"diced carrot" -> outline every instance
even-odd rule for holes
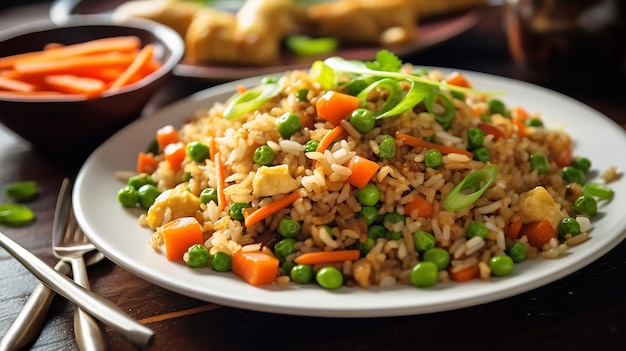
[[[185,144],[181,142],[174,142],[176,143],[171,143],[166,146],[163,151],[164,155],[164,159],[169,163],[171,169],[175,172],[179,171],[181,167],[181,164],[184,160],[186,156]]]
[[[364,157],[358,155],[351,158],[348,162],[346,166],[352,171],[348,178],[348,183],[361,189],[365,187],[373,177],[379,169],[380,165],[374,161],[368,159]]]
[[[512,108],[511,114],[513,118],[523,120],[530,118],[530,115],[526,109],[520,106],[516,106]]]
[[[438,149],[442,154],[446,155],[450,153],[456,153],[466,155],[469,157],[473,157],[473,154],[469,151],[463,149],[432,143],[403,133],[397,132],[395,137],[404,144],[414,147],[421,147],[429,149]]]
[[[519,119],[513,119],[512,121],[513,123],[516,127],[517,133],[519,137],[525,137],[527,133],[527,129],[526,125],[523,120]]]
[[[139,152],[137,162],[136,172],[140,174],[143,173],[151,174],[155,172],[158,167],[159,162],[152,153]]]
[[[324,263],[329,263],[349,261],[355,261],[359,259],[360,255],[360,250],[336,250],[334,251],[319,251],[309,252],[303,253],[294,259],[294,263],[299,264],[311,265],[315,264]]]
[[[555,162],[557,166],[561,168],[570,165],[573,159],[572,149],[569,147],[563,150],[556,155]]]
[[[545,243],[549,243],[552,238],[557,239],[557,233],[551,223],[547,220],[541,220],[523,224],[520,230],[519,236],[526,236],[528,240],[529,244],[536,248],[541,249]]]
[[[247,89],[244,85],[240,84],[238,84],[237,87],[237,92],[240,94],[246,93]]]
[[[494,141],[499,139],[505,137],[505,133],[498,127],[492,124],[485,122],[481,122],[476,126],[479,128],[486,134],[495,136],[493,137]]]
[[[278,273],[279,259],[259,251],[247,252],[239,251],[233,253],[231,268],[234,273],[248,283],[255,286],[270,284],[275,281]]]
[[[0,90],[4,90],[18,92],[31,92],[37,90],[37,88],[35,85],[19,80],[6,77],[0,77]]]
[[[316,103],[316,110],[319,117],[330,122],[332,125],[337,125],[344,119],[350,115],[350,113],[359,107],[360,103],[358,98],[350,95],[332,91],[328,91],[320,97]]]
[[[203,237],[202,226],[195,217],[179,217],[165,224],[159,228],[157,230],[162,234],[166,253],[166,259],[171,260],[182,259],[184,254],[191,245],[203,243]]]
[[[471,84],[463,74],[457,71],[455,71],[451,73],[445,78],[446,83],[452,85],[462,87],[471,88]]]
[[[165,125],[157,130],[156,135],[156,140],[159,146],[160,150],[164,150],[165,146],[171,143],[174,143],[179,141],[178,131],[171,125]]]
[[[290,205],[294,202],[301,197],[300,191],[297,190],[277,200],[273,201],[262,207],[258,209],[246,216],[244,222],[246,227],[250,227],[266,218],[275,213],[285,208]]]
[[[149,65],[155,50],[155,45],[149,44],[144,46],[124,72],[108,87],[111,89],[115,89],[120,88],[126,85],[130,82],[134,75],[141,71],[145,67]]]
[[[454,269],[454,267],[450,268],[448,271],[451,279],[456,282],[465,282],[476,278],[480,276],[480,271],[478,265],[473,265],[475,266],[471,266],[461,269]]]
[[[523,224],[521,220],[517,219],[510,221],[506,233],[507,238],[516,239],[519,235]]]
[[[429,218],[433,215],[434,211],[433,205],[426,200],[426,199],[419,195],[417,195],[413,200],[405,205],[405,213],[414,218],[416,217]]]
[[[82,77],[66,74],[61,74],[59,75],[49,75],[45,77],[44,81],[47,86],[53,90],[68,94],[84,94],[91,98],[99,95],[106,89],[106,85],[102,80],[86,77]]]

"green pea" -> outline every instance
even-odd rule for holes
[[[424,261],[416,264],[412,269],[410,275],[410,280],[413,285],[421,288],[428,287],[432,286],[436,284],[438,280],[438,269],[436,264],[432,262]]]
[[[25,205],[21,204],[0,204],[0,223],[15,227],[27,225],[35,220],[35,214],[30,208]]]
[[[232,265],[232,257],[224,252],[218,252],[210,258],[210,265],[212,269],[218,272],[225,272],[230,270]]]
[[[320,269],[316,274],[316,280],[319,285],[326,289],[332,290],[337,289],[343,285],[343,276],[341,272],[336,268],[331,266],[327,266]]]
[[[138,202],[140,206],[146,210],[150,208],[160,194],[160,192],[155,185],[151,184],[143,184],[138,190]]]
[[[562,168],[562,173],[565,180],[571,183],[577,183],[581,185],[585,185],[586,177],[584,172],[577,168],[572,166],[567,166]]]
[[[296,94],[296,98],[300,101],[308,101],[308,96],[309,90],[307,89],[300,89]]]
[[[360,252],[360,256],[362,257],[366,256],[369,251],[373,248],[375,244],[375,240],[371,237],[367,237],[365,242],[360,242],[362,241],[357,241],[356,247]]]
[[[396,147],[394,138],[389,135],[384,135],[383,139],[379,145],[379,152],[378,157],[381,158],[391,158],[395,156]]]
[[[281,267],[284,273],[285,274],[290,276],[291,272],[291,270],[297,265],[293,262],[291,261],[287,261],[282,263]]]
[[[471,151],[471,149],[476,149],[483,146],[484,142],[485,134],[483,130],[477,127],[470,127],[472,128],[468,128],[467,132],[468,140],[468,147]]]
[[[573,205],[574,211],[579,214],[584,215],[591,217],[596,217],[598,209],[597,202],[594,197],[587,194],[583,194],[576,199]]]
[[[527,248],[522,244],[518,242],[514,242],[507,250],[507,253],[511,258],[514,262],[518,263],[523,261],[526,259],[527,253]]]
[[[117,194],[117,198],[119,203],[124,207],[135,207],[139,200],[138,190],[131,186],[127,185],[119,190]]]
[[[377,204],[380,198],[380,191],[377,186],[369,182],[366,186],[361,189],[358,189],[356,195],[357,199],[361,205],[366,206],[373,206]]]
[[[586,173],[590,171],[592,165],[591,160],[585,157],[581,157],[574,159],[570,165],[571,166],[576,168],[580,170],[584,173]]]
[[[567,235],[575,236],[581,233],[581,227],[579,222],[575,218],[570,217],[562,219],[559,223],[558,230],[559,230],[559,234],[563,239]]]
[[[526,125],[532,127],[543,127],[544,125],[542,120],[538,118],[530,118],[524,121],[525,126]]]
[[[384,238],[386,237],[387,229],[382,225],[380,225],[376,224],[378,225],[373,225],[368,228],[368,237],[372,238],[372,239],[376,240],[380,238]]]
[[[487,162],[491,159],[490,150],[485,147],[480,147],[472,151],[473,155],[473,159],[479,161],[483,162]]]
[[[296,113],[290,112],[286,112],[277,119],[277,128],[280,135],[285,139],[289,138],[291,136],[301,130],[302,124],[299,115]]]
[[[9,184],[5,186],[5,195],[10,198],[16,201],[24,201],[28,200],[32,198],[36,195],[38,188],[37,182],[33,181],[18,181]]]
[[[289,273],[292,280],[297,283],[304,284],[311,282],[315,273],[314,272],[313,268],[309,265],[297,264],[291,268]]]
[[[490,111],[494,114],[499,114],[503,116],[507,115],[506,105],[501,100],[492,98],[488,100],[488,104]]]
[[[304,152],[313,152],[317,151],[318,145],[319,145],[319,141],[314,140],[310,140],[306,142],[304,146]]]
[[[415,232],[413,236],[414,238],[414,245],[416,250],[420,252],[424,252],[435,247],[436,241],[435,237],[431,233],[424,231],[420,230]]]
[[[300,234],[301,230],[301,223],[288,217],[283,217],[280,221],[277,228],[277,232],[284,238],[293,238]]]
[[[466,235],[468,239],[470,239],[476,236],[478,236],[484,239],[486,239],[487,238],[488,230],[487,226],[484,223],[476,221],[473,221],[469,224]]]
[[[193,161],[198,162],[203,162],[208,159],[210,154],[209,147],[204,143],[197,141],[193,141],[188,143],[186,147],[186,153],[187,157]]]
[[[513,272],[514,264],[513,259],[506,255],[497,255],[492,257],[489,261],[489,266],[491,269],[493,275],[498,276],[505,276],[510,274]]]
[[[199,198],[201,203],[205,203],[206,204],[212,201],[217,204],[218,202],[218,197],[217,190],[214,188],[206,188],[201,191]]]
[[[441,151],[437,149],[430,149],[426,151],[425,156],[424,162],[426,167],[432,168],[436,168],[440,166],[442,162],[443,158]]]
[[[188,249],[187,254],[187,260],[186,262],[187,266],[194,268],[204,267],[209,261],[210,256],[208,249],[204,245],[200,244],[194,244]]]
[[[402,222],[405,222],[406,216],[400,214],[396,212],[388,212],[383,218],[383,224],[385,223],[394,224]]]
[[[387,231],[387,232],[385,235],[385,239],[390,240],[398,240],[402,238],[403,236],[402,232],[396,231]]]
[[[258,165],[265,166],[271,165],[274,160],[276,155],[272,149],[267,145],[261,145],[254,151],[253,156],[253,162]]]
[[[587,194],[597,198],[603,200],[611,199],[614,195],[614,190],[605,184],[594,182],[587,182],[583,187],[583,192]]]
[[[248,203],[233,203],[230,208],[229,212],[230,216],[233,220],[242,221],[244,220],[243,210],[247,208],[250,208],[252,206]]]
[[[543,174],[547,173],[549,166],[548,161],[546,155],[540,152],[536,152],[531,154],[529,159],[531,166],[532,169],[537,171],[538,174]]]
[[[449,265],[451,260],[450,255],[447,250],[439,247],[434,247],[425,251],[423,257],[423,261],[426,261],[434,263],[439,271],[445,270]]]
[[[274,253],[280,261],[285,261],[286,257],[291,254],[295,252],[296,250],[294,246],[296,242],[293,238],[285,238],[275,243],[274,248]]]
[[[349,122],[355,129],[361,133],[366,133],[370,131],[374,128],[376,122],[375,118],[373,114],[370,110],[362,108],[358,108],[353,111],[349,117]]]
[[[154,181],[152,179],[151,175],[150,175],[146,173],[141,173],[130,177],[127,182],[127,185],[131,186],[138,190],[141,186],[148,184],[156,185]]]
[[[378,211],[376,207],[370,206],[362,206],[361,210],[359,213],[359,217],[364,218],[368,226],[372,225],[376,220],[378,217]]]

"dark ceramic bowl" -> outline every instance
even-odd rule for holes
[[[106,92],[100,97],[90,99],[65,96],[60,98],[14,97],[0,96],[0,122],[37,148],[47,152],[64,152],[97,145],[118,130],[138,117],[149,100],[162,85],[182,58],[184,53],[184,42],[178,34],[169,28],[155,22],[143,20],[135,20],[116,23],[106,17],[94,15],[71,18],[62,25],[55,24],[50,21],[37,22],[0,32],[0,57],[27,52],[42,50],[45,44],[51,43],[72,44],[106,37],[134,35],[140,38],[142,45],[151,44],[155,45],[155,57],[163,64],[160,68],[141,80],[113,92]]]

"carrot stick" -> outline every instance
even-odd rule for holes
[[[82,77],[66,74],[60,75],[49,75],[45,77],[44,81],[47,86],[53,90],[68,94],[84,94],[91,98],[99,95],[106,89],[106,85],[102,80],[86,77]]]
[[[334,251],[323,251],[307,252],[300,255],[295,258],[294,261],[297,264],[303,264],[310,265],[322,263],[328,263],[348,261],[355,261],[359,259],[360,254],[359,250],[338,250]]]
[[[135,51],[139,49],[141,42],[139,38],[135,36],[116,36],[118,37],[101,38],[79,43],[62,46],[56,46],[52,49],[31,53],[28,55],[20,57],[17,60],[13,59],[14,63],[36,61],[36,62],[49,61],[74,57],[85,57],[89,55],[94,55],[111,52],[115,52],[126,53]],[[11,56],[5,58],[8,62]]]
[[[14,65],[14,69],[21,74],[32,75],[41,75],[61,73],[71,73],[76,70],[95,69],[101,69],[104,67],[126,67],[131,64],[137,55],[133,54],[123,54],[115,53],[106,53],[81,57],[73,57],[55,60],[43,61],[37,61],[31,60],[22,62],[18,62]]]
[[[145,67],[150,63],[155,50],[155,45],[149,44],[142,48],[133,61],[123,73],[110,85],[109,89],[116,89],[127,85],[134,75],[141,71]]]
[[[270,284],[275,281],[278,273],[279,259],[259,251],[247,252],[240,251],[234,253],[232,257],[231,270],[238,276],[248,283],[255,286]]]
[[[365,187],[369,182],[378,170],[380,168],[379,164],[364,157],[356,155],[348,162],[347,167],[352,171],[348,178],[348,183],[361,189]]]
[[[273,201],[251,213],[246,217],[244,221],[246,227],[250,227],[262,220],[292,204],[294,202],[301,197],[301,192],[297,190],[277,200]]]
[[[214,155],[214,162],[215,162],[218,179],[217,184],[218,205],[219,211],[223,211],[225,207],[227,202],[226,197],[224,190],[226,186],[225,181],[226,176],[225,175],[225,165],[219,152]]]
[[[421,195],[417,195],[415,199],[405,205],[405,213],[409,215],[414,218],[413,213],[417,210],[415,218],[416,217],[430,218],[434,214],[434,206],[428,202]]]
[[[37,90],[37,87],[32,84],[19,80],[6,77],[0,77],[0,90],[5,90],[19,92],[31,92]]]
[[[396,134],[396,138],[405,144],[414,147],[421,147],[429,149],[433,148],[438,149],[441,153],[445,155],[451,153],[456,153],[465,155],[469,157],[473,157],[472,153],[466,150],[454,147],[447,146],[428,142],[423,140],[403,133],[397,132]]]
[[[359,107],[360,101],[357,97],[333,91],[327,91],[324,95],[320,97],[316,103],[316,110],[319,117],[330,122],[335,126],[339,124],[341,120],[349,116],[350,113]]]
[[[448,271],[451,279],[456,282],[464,282],[476,278],[480,275],[480,271],[478,265],[474,265],[469,267],[458,270],[453,269],[455,268],[450,268]]]
[[[549,221],[544,219],[545,220],[536,221],[523,224],[520,231],[519,235],[527,237],[529,244],[536,248],[541,249],[545,244],[549,243],[551,239],[555,239],[558,237],[556,231],[552,225]]]
[[[177,218],[165,224],[158,229],[163,237],[166,254],[166,258],[169,260],[182,259],[184,254],[191,245],[203,243],[203,237],[202,226],[195,217],[180,217],[182,218]]]

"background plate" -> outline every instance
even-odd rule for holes
[[[440,284],[428,289],[420,289],[410,286],[399,286],[382,289],[364,289],[344,287],[334,291],[325,290],[314,284],[279,287],[275,285],[256,287],[249,285],[231,273],[216,273],[209,268],[192,269],[179,262],[169,262],[163,254],[155,252],[148,243],[151,232],[137,224],[138,213],[121,207],[116,198],[117,192],[124,184],[114,177],[114,171],[135,169],[137,152],[146,148],[158,128],[166,124],[181,125],[199,109],[206,108],[218,101],[224,101],[233,94],[238,84],[250,86],[259,81],[257,77],[218,86],[202,91],[134,122],[113,136],[91,155],[81,169],[77,177],[73,194],[73,201],[78,222],[95,245],[112,261],[131,272],[157,285],[188,296],[229,306],[276,313],[312,316],[339,317],[374,317],[418,314],[449,310],[485,303],[515,295],[549,283],[568,275],[589,264],[614,247],[626,236],[626,217],[622,214],[626,204],[626,179],[610,183],[616,194],[612,201],[601,205],[590,240],[581,245],[571,248],[567,255],[556,260],[540,259],[517,264],[513,275],[488,281],[476,280],[462,284],[452,283]],[[561,94],[531,84],[479,73],[463,71],[478,90],[507,92],[502,99],[509,104],[522,105],[532,113],[539,111],[548,128],[564,128],[575,140],[575,154],[588,157],[592,160],[594,170],[602,171],[611,166],[626,165],[626,153],[607,153],[604,141],[609,140],[614,150],[626,150],[626,132],[607,117],[585,105]],[[445,74],[453,70],[440,68]]]
[[[419,24],[416,29],[416,39],[406,44],[386,48],[401,57],[446,41],[466,31],[476,24],[480,17],[481,9],[455,13],[448,16],[437,17]],[[234,66],[190,63],[183,60],[174,70],[174,74],[183,77],[200,78],[218,80],[228,80],[237,79],[307,67],[317,58],[309,57],[298,57],[285,51],[281,57],[280,63],[273,66],[254,67],[248,66]],[[77,15],[95,14],[110,15],[114,8],[127,1],[123,0],[55,0],[51,6],[50,11],[50,17],[56,23],[62,23],[68,16]],[[340,56],[347,59],[368,60],[374,59],[377,51],[383,48],[379,46],[370,46],[368,47],[344,47],[332,53],[333,56]],[[228,7],[229,1],[224,1],[224,6]]]

